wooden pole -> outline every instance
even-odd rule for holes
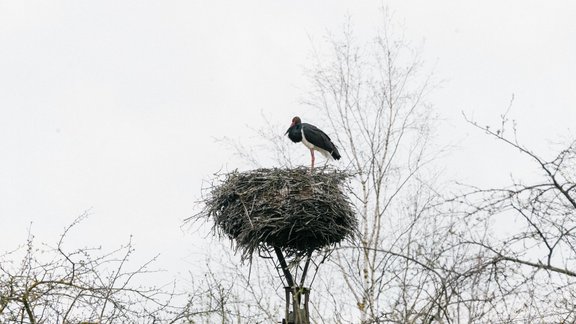
[[[289,270],[289,269],[283,254],[280,248],[273,247],[287,282],[287,287],[285,287],[286,305],[285,314],[285,318],[282,323],[295,324],[309,324],[309,310],[308,306],[309,298],[309,289],[303,287],[305,277],[308,270],[312,252],[308,252],[306,263],[304,267],[300,286],[296,285],[293,277]],[[302,293],[304,296],[304,304],[301,308],[302,300]],[[292,302],[292,307],[289,306]]]
[[[312,251],[309,251],[307,254],[307,258],[303,271],[300,284],[300,287],[304,287],[304,283],[307,273],[311,259]]]
[[[290,318],[290,314],[289,309],[290,311],[291,290],[293,288],[289,287],[285,287],[285,298],[286,302],[285,309],[285,316],[283,322],[285,324],[286,324],[290,323],[291,319]]]
[[[310,290],[306,288],[302,287],[295,287],[291,290],[292,294],[294,324],[309,324],[309,307],[308,309],[309,294]],[[301,308],[302,300],[304,300],[304,304]]]
[[[287,283],[289,288],[290,287],[294,287],[294,281],[292,276],[290,272],[289,271],[288,267],[282,252],[280,248],[276,247],[274,247],[275,252],[277,256],[283,272],[286,278]]]

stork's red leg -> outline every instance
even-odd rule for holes
[[[314,166],[315,158],[314,154],[314,150],[312,149],[310,149],[311,157],[311,171],[313,170]]]

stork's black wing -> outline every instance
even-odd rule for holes
[[[302,123],[302,127],[306,140],[312,144],[330,153],[334,159],[338,160],[341,157],[336,147],[331,140],[328,135],[321,130],[315,126],[307,123]]]

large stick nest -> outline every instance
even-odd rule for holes
[[[235,171],[224,175],[219,183],[213,185],[204,199],[205,209],[198,215],[211,218],[214,222],[213,230],[217,233],[226,235],[236,241],[236,247],[241,250],[243,259],[249,259],[255,251],[266,250],[271,247],[278,247],[290,254],[300,255],[336,244],[347,238],[352,238],[356,230],[357,222],[350,203],[344,192],[344,184],[348,177],[347,173],[333,169],[315,170],[311,175],[308,168],[300,168],[291,169],[260,169],[243,172]]]

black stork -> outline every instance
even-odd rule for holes
[[[337,160],[341,157],[336,147],[328,136],[321,130],[315,126],[307,123],[302,123],[300,117],[297,116],[292,119],[291,127],[285,132],[294,143],[302,142],[310,151],[311,155],[311,170],[313,170],[315,161],[314,150],[319,151],[326,159],[332,158]]]

